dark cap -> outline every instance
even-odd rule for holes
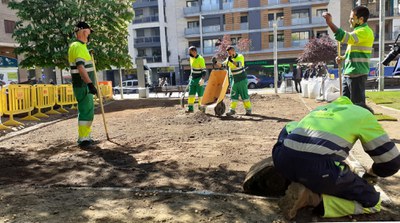
[[[233,46],[228,46],[226,50],[227,51],[228,51],[232,49],[236,50],[235,49]]]
[[[91,28],[86,22],[81,21],[77,23],[75,27],[75,32],[78,32],[79,30],[86,29],[90,29],[92,33],[93,32],[94,32]]]
[[[194,46],[190,46],[188,49],[188,51],[193,50],[197,52],[197,48]]]

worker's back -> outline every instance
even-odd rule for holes
[[[385,132],[370,111],[354,104],[346,97],[341,97],[330,104],[319,107],[302,119],[297,125],[293,127],[288,136],[284,142],[285,146],[297,151],[313,153],[323,155],[331,155],[339,160],[345,159],[348,155],[349,151],[357,140],[360,139],[364,146],[368,146],[368,143],[378,138],[387,136]]]

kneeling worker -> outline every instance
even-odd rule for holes
[[[306,116],[299,122],[292,122],[287,124],[280,134],[273,150],[273,159],[275,168],[286,178],[292,182],[279,204],[286,218],[293,219],[299,209],[308,206],[316,207],[316,211],[324,217],[340,217],[350,215],[375,213],[381,211],[381,202],[380,195],[367,180],[376,181],[378,177],[388,177],[396,173],[400,167],[400,156],[399,151],[395,145],[370,111],[352,103],[349,98],[342,96],[331,103],[317,108]],[[361,141],[364,151],[371,157],[374,162],[371,168],[361,177],[351,171],[344,161],[348,156],[351,148],[357,140]]]

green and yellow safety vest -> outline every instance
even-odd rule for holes
[[[372,113],[361,107],[353,104],[349,98],[342,96],[330,104],[319,107],[311,112],[298,123],[291,122],[285,127],[289,134],[284,141],[284,146],[291,149],[301,152],[330,156],[334,161],[341,161],[347,158],[350,150],[359,138],[365,151],[373,159],[374,163],[372,167],[374,173],[382,177],[391,176],[399,170],[400,166],[400,154],[396,146],[391,140]]]
[[[190,57],[191,74],[193,79],[199,78],[205,76],[205,71],[206,67],[204,58],[200,55],[198,53],[196,57]]]
[[[372,52],[374,39],[374,35],[372,29],[365,23],[353,29],[355,30],[350,33],[340,29],[335,33],[335,39],[342,43],[347,44],[347,48],[345,54],[344,75],[352,76],[357,75],[368,75],[370,71],[369,64]]]
[[[221,64],[223,64],[228,66],[230,70],[234,80],[236,82],[246,79],[247,79],[244,66],[245,64],[244,60],[244,56],[241,54],[236,54],[232,59],[233,61],[237,63],[238,66],[235,65],[229,61],[229,57]]]
[[[72,81],[73,87],[87,87],[86,83],[82,80],[78,69],[76,68],[80,65],[84,65],[85,68],[92,82],[94,82],[94,71],[92,61],[92,59],[87,48],[86,44],[78,40],[78,41],[72,43],[69,48],[68,53],[68,58],[70,65]]]

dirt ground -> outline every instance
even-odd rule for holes
[[[242,195],[242,183],[251,165],[270,155],[278,134],[286,122],[299,119],[308,113],[309,109],[321,105],[312,100],[300,98],[296,93],[284,95],[252,95],[254,117],[243,116],[244,111],[240,103],[236,118],[215,117],[212,110],[207,110],[207,115],[200,112],[186,115],[180,107],[178,99],[154,99],[114,101],[105,107],[108,127],[111,141],[106,141],[100,113],[95,116],[93,136],[99,143],[91,149],[82,149],[76,146],[77,122],[74,112],[63,116],[63,120],[35,126],[31,132],[29,128],[17,130],[25,134],[17,134],[4,131],[0,133],[0,222],[160,222],[286,222],[281,215],[275,198],[266,198]],[[400,188],[398,183],[400,176],[396,176],[381,180],[380,185],[393,201],[381,214],[332,220],[340,221],[400,220]],[[399,146],[400,140],[399,126],[398,122],[381,122]],[[333,221],[313,216],[310,210],[306,209],[298,215],[296,222],[323,221]],[[396,116],[400,119],[400,113],[374,106],[375,110]]]

